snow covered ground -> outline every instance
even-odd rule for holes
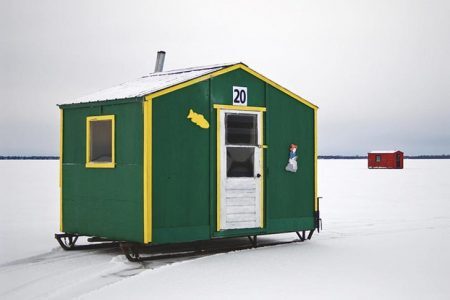
[[[319,160],[319,187],[324,231],[307,242],[212,255],[188,260],[174,260],[139,264],[127,262],[117,249],[110,249],[67,252],[60,249],[53,237],[58,228],[59,216],[58,161],[0,161],[0,299],[59,299],[74,298],[91,299],[145,297],[157,299],[252,299],[256,298],[269,299],[277,298],[296,299],[307,296],[320,299],[450,299],[450,160],[405,160],[405,170],[367,170],[366,160]],[[294,239],[293,233],[271,237],[280,240]]]

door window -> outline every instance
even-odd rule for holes
[[[244,147],[227,147],[227,177],[254,177],[254,148]]]
[[[253,114],[242,114],[226,113],[225,117],[226,135],[226,144],[229,145],[257,145],[257,115]]]
[[[225,135],[226,153],[227,177],[254,177],[255,150],[258,140],[257,114],[233,113],[225,113]]]

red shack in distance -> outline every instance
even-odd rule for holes
[[[390,151],[372,151],[368,153],[368,169],[375,168],[398,169],[403,169],[404,152],[397,150]]]

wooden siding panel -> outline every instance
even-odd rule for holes
[[[153,144],[152,148],[153,158],[153,243],[194,241],[200,239],[209,239],[210,210],[209,203],[209,155],[210,151],[209,146],[209,129],[202,128],[187,118],[191,109],[196,113],[201,114],[210,124],[209,89],[209,82],[205,81],[170,93],[156,98],[152,100],[153,112]],[[188,230],[188,228],[195,228],[195,230]]]
[[[64,130],[63,191],[63,208],[64,232],[100,236],[112,239],[141,242],[143,235],[142,217],[143,181],[143,169],[142,165],[143,157],[143,146],[142,142],[143,126],[142,103],[138,102],[118,105],[112,102],[107,105],[92,107],[64,108]],[[86,117],[94,115],[111,115],[115,115],[115,137],[116,167],[109,169],[90,169],[85,167],[86,127]]]
[[[268,86],[267,112],[266,116],[267,120],[266,139],[268,147],[267,152],[267,171],[268,175],[266,179],[267,211],[267,226],[269,232],[275,232],[312,229],[313,225],[310,221],[314,212],[314,180],[315,176],[314,159],[314,110],[273,88]],[[298,168],[296,174],[285,170],[289,153],[289,147],[292,143],[297,144]]]

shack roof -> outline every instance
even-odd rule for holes
[[[75,99],[71,101],[67,101],[63,104],[81,103],[131,98],[144,96],[178,84],[225,68],[236,64],[238,63],[230,63],[226,64],[220,64],[198,67],[179,69],[163,72],[151,73],[134,80],[130,81],[105,89]]]
[[[392,154],[398,152],[402,152],[399,150],[373,150],[375,151],[370,151],[369,154],[383,154],[387,153],[388,154]]]
[[[230,63],[180,69],[162,72],[152,73],[135,80],[130,81],[81,97],[58,104],[63,107],[67,105],[83,103],[99,102],[116,100],[137,98],[156,93],[181,84],[198,80],[207,76],[216,76],[218,73],[230,71],[237,69],[242,69],[256,76],[270,85],[287,94],[306,105],[314,109],[319,107],[274,82],[251,69],[246,65],[241,62],[237,63]]]

